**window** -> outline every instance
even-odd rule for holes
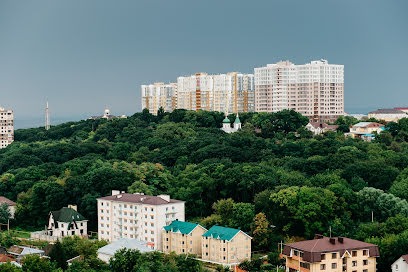
[[[368,265],[368,260],[363,260],[363,265]]]
[[[332,253],[332,259],[336,259],[337,257],[337,253]]]
[[[325,260],[326,258],[326,254],[321,254],[321,260]]]
[[[352,261],[352,265],[353,267],[357,266],[357,261]]]
[[[364,269],[363,272],[368,272],[368,269]]]
[[[336,269],[337,267],[337,263],[332,263],[331,267],[332,269]]]
[[[368,256],[368,250],[363,250],[363,256]]]
[[[357,251],[352,251],[352,257],[356,257],[357,255]]]

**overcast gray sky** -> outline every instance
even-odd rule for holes
[[[157,81],[172,82],[179,76],[198,72],[221,73],[232,71],[253,72],[253,68],[286,59],[299,64],[322,58],[328,59],[329,63],[345,64],[345,91],[346,111],[363,113],[378,107],[408,106],[408,0],[315,0],[208,0],[204,1],[184,0],[34,0],[30,1],[0,0],[0,106],[14,109],[17,119],[42,118],[45,101],[48,96],[53,117],[75,118],[100,113],[108,106],[114,114],[131,114],[141,110],[140,85]]]

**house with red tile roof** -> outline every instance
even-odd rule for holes
[[[9,209],[11,216],[11,218],[14,218],[15,210],[16,203],[5,197],[1,196],[0,197],[0,204],[1,206],[4,202],[5,203],[9,205]]]

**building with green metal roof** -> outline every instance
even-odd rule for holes
[[[88,220],[77,211],[77,205],[69,205],[68,207],[64,207],[57,211],[51,211],[49,214],[49,221],[46,232],[46,235],[55,237],[74,236],[74,235],[81,236],[87,236],[87,222]]]

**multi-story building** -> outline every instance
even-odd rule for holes
[[[238,264],[245,260],[250,260],[251,256],[251,242],[252,238],[244,232],[238,229],[218,226],[214,226],[202,235],[202,259],[206,261],[227,265]]]
[[[322,271],[341,272],[345,271],[356,272],[376,272],[376,258],[379,257],[379,250],[376,245],[363,242],[343,237],[330,238],[320,235],[316,235],[314,240],[303,241],[287,244],[285,245],[281,256],[286,259],[286,272],[295,272],[300,271],[304,272],[313,271]]]
[[[254,78],[253,74],[244,74],[233,72],[232,73],[215,75],[209,75],[205,73],[200,73],[187,77],[179,77],[178,79],[177,108],[191,110],[202,110],[226,112],[230,113],[247,112],[252,112],[255,108],[255,95],[254,91],[255,87]]]
[[[336,65],[330,64],[325,60],[321,60],[301,65],[296,65],[288,61],[282,61],[275,64],[269,64],[265,67],[255,68],[255,112],[276,112],[285,109],[291,109],[296,111],[309,118],[311,122],[322,122],[333,121],[338,117],[344,114],[344,65]]]
[[[124,238],[135,239],[145,241],[154,249],[162,249],[162,229],[176,219],[181,221],[185,221],[185,212],[184,201],[170,199],[170,195],[164,195],[152,196],[141,193],[130,194],[114,190],[111,195],[97,199],[98,219],[98,236],[100,240],[106,240],[112,242]]]
[[[165,84],[160,82],[149,85],[141,85],[142,95],[142,109],[148,109],[150,113],[156,115],[161,106],[165,112],[170,112],[177,108],[177,84],[173,83]]]
[[[0,149],[6,147],[14,141],[14,128],[13,115],[13,111],[11,110],[7,110],[1,107],[0,108]]]
[[[401,119],[404,118],[408,118],[408,114],[405,112],[401,110],[397,109],[393,108],[395,109],[380,109],[368,113],[368,118],[374,118],[378,120],[382,120],[388,122],[396,122]]]
[[[177,254],[193,254],[201,258],[202,254],[202,235],[208,230],[196,223],[185,222],[176,220],[169,225],[164,227],[163,232],[163,246],[162,250],[166,253],[174,252]]]
[[[57,211],[51,211],[49,215],[49,220],[47,228],[46,235],[61,238],[65,236],[80,236],[87,237],[87,224],[88,220],[79,213],[78,213],[76,205],[69,205],[68,207],[64,207]]]
[[[391,265],[392,272],[408,272],[408,255],[403,255]]]
[[[378,134],[384,131],[385,127],[384,125],[379,123],[373,122],[360,122],[356,124],[351,126],[350,127],[350,132],[344,135],[349,136],[353,138],[358,138],[362,139],[366,141],[372,141],[375,137],[375,136],[374,132]]]

